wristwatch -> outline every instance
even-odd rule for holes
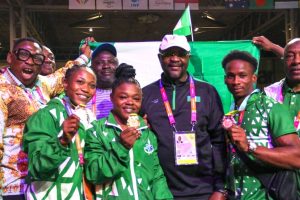
[[[257,148],[258,147],[257,144],[251,141],[249,142],[248,143],[248,153],[253,153]]]

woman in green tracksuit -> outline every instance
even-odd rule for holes
[[[142,97],[141,89],[138,82],[134,79],[135,71],[132,66],[121,64],[116,71],[116,79],[113,85],[111,97],[113,108],[108,117],[93,123],[93,127],[87,135],[85,150],[85,158],[86,176],[89,181],[96,185],[95,190],[97,199],[110,199],[131,200],[173,199],[172,195],[168,188],[165,177],[159,163],[157,155],[157,143],[155,135],[149,129],[140,116],[135,122],[135,127],[127,123],[129,116],[133,113],[138,113],[140,109]]]
[[[96,76],[90,68],[76,65],[66,71],[64,86],[66,95],[62,98],[55,98],[50,101],[45,108],[42,109],[29,118],[24,131],[23,146],[24,150],[28,155],[28,175],[26,180],[29,186],[25,189],[26,199],[38,200],[47,199],[63,200],[68,199],[80,200],[91,199],[91,196],[88,197],[87,188],[83,189],[86,184],[83,180],[83,150],[86,134],[86,130],[91,127],[91,122],[96,119],[92,111],[85,109],[84,105],[91,99],[95,92],[96,84]]]

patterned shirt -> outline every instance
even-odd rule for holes
[[[275,139],[286,134],[294,133],[295,131],[293,125],[291,116],[287,107],[262,94],[259,92],[254,92],[247,101],[241,126],[246,132],[248,141],[252,141],[258,145],[270,148],[274,148],[274,139]],[[265,190],[258,179],[254,175],[253,173],[236,154],[233,149],[230,153],[230,167],[234,173],[228,178],[230,179],[229,183],[230,187],[235,193],[237,199],[247,200],[252,199],[265,199]],[[249,157],[257,162],[261,162],[250,155]]]
[[[26,88],[10,71],[8,67],[3,74],[0,74],[0,159],[1,163],[0,172],[0,178],[1,180],[0,187],[4,196],[9,195],[19,195],[24,193],[24,178],[27,174],[27,156],[21,149],[24,125],[27,119],[40,108],[44,107],[49,100],[63,91],[63,78],[66,70],[73,65],[72,60],[66,64],[66,66],[56,71],[55,73],[48,76],[42,76],[38,75],[34,88]]]
[[[269,86],[265,88],[264,89],[267,95],[271,97],[279,102],[284,104],[289,107],[291,113],[294,119],[294,126],[298,134],[299,137],[300,135],[300,92],[296,92],[291,88],[287,85],[286,79],[279,80],[281,81],[276,82]],[[300,170],[297,170],[298,193],[300,197]]]
[[[103,118],[108,116],[110,112],[113,107],[112,103],[110,99],[111,89],[106,90],[97,88],[96,91],[95,95],[92,99],[87,105],[87,108],[91,109],[96,115],[97,120],[98,119]]]

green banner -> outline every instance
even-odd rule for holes
[[[189,65],[188,70],[193,76],[201,80],[203,80],[213,85],[217,90],[221,98],[223,104],[224,112],[228,112],[228,111],[233,100],[232,96],[228,90],[224,82],[224,76],[225,74],[221,63],[225,55],[227,55],[230,51],[235,50],[239,50],[246,51],[250,53],[259,61],[260,57],[260,50],[251,42],[253,41],[231,41],[209,42],[190,42],[191,50],[191,54],[192,54]]]

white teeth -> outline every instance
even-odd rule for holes
[[[123,109],[128,113],[131,113],[133,110],[134,109],[128,108]]]
[[[26,73],[32,73],[34,71],[31,69],[24,69],[22,70]]]
[[[83,99],[87,99],[87,97],[83,95],[78,95],[79,97]]]

